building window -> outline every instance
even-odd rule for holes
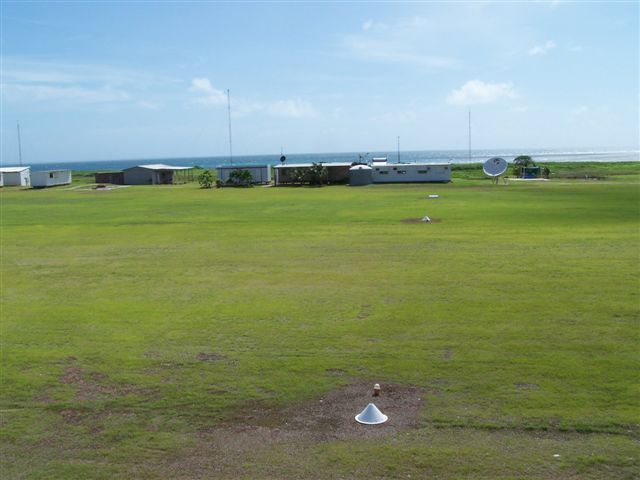
[[[382,175],[386,175],[390,172],[386,171],[380,171],[379,174]]]
[[[446,166],[445,165],[444,170],[448,170],[449,168],[450,167]]]
[[[406,174],[406,170],[399,170],[398,169],[397,174]]]
[[[50,172],[49,174],[49,178],[51,178],[51,180],[54,176],[53,172]]]
[[[428,172],[428,170],[418,170],[417,173],[420,174],[427,174]]]

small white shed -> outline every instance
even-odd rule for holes
[[[33,188],[42,188],[70,184],[72,180],[71,170],[49,170],[47,171],[36,171],[32,173],[31,183]]]
[[[30,178],[30,167],[26,166],[21,166],[17,167],[0,167],[0,173],[2,177],[2,186],[29,186],[31,181]]]

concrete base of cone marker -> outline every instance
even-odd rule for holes
[[[389,418],[381,412],[373,403],[369,403],[367,407],[359,414],[355,416],[355,420],[360,423],[369,425],[380,424],[386,422]]]

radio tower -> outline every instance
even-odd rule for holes
[[[19,165],[22,166],[22,161],[21,144],[21,140],[20,129],[19,120],[17,123],[18,147],[19,149]]]
[[[232,141],[231,119],[231,114],[230,95],[230,91],[231,90],[227,89],[228,109],[228,118],[229,140],[229,156],[230,164],[233,165]]]

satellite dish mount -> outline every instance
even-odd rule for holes
[[[483,165],[483,172],[492,179],[492,183],[498,184],[501,177],[506,171],[508,167],[508,163],[503,158],[497,157],[492,157],[486,161]]]

